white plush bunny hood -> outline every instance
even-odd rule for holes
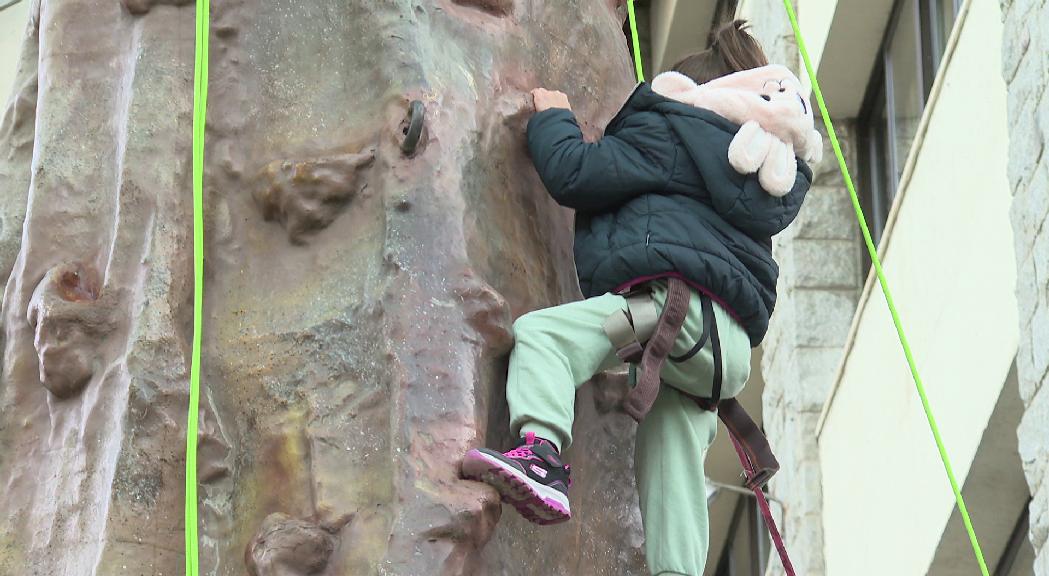
[[[796,156],[811,164],[821,161],[823,148],[822,136],[815,130],[812,106],[801,90],[801,83],[790,70],[780,65],[769,65],[724,76],[700,85],[685,75],[675,72],[666,72],[653,79],[652,87],[655,92],[665,97],[714,112],[742,127],[731,142],[728,153],[730,164],[741,174],[758,173],[760,185],[770,194],[780,196],[787,194],[793,186],[797,169]]]

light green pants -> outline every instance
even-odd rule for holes
[[[702,576],[708,552],[708,520],[703,459],[716,434],[717,418],[671,387],[664,385],[654,406],[636,432],[635,471],[646,541],[646,560],[653,575],[676,574],[690,576]],[[597,374],[621,364],[601,327],[606,318],[617,310],[627,309],[624,297],[608,294],[530,313],[517,320],[514,325],[516,344],[511,356],[507,386],[512,431],[520,436],[529,431],[566,449],[571,442],[576,388]],[[713,305],[721,341],[723,366],[722,398],[738,395],[749,377],[751,344],[743,329],[717,304]],[[713,358],[709,342],[701,352],[682,365],[667,361],[662,374],[664,381],[693,395],[710,396],[713,376]],[[702,333],[702,311],[699,296],[694,293],[682,333],[676,342],[671,355],[681,355],[690,349]],[[666,297],[666,285],[657,285],[655,298],[661,310]]]

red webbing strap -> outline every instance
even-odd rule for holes
[[[665,303],[654,334],[646,344],[640,364],[637,370],[638,375],[636,385],[628,394],[623,403],[623,410],[638,422],[642,421],[653,405],[659,393],[661,382],[660,376],[664,364],[682,328],[689,310],[691,290],[686,283],[676,278],[669,278],[668,283],[668,291]]]
[[[768,530],[776,548],[787,576],[796,576],[795,572],[763,491],[760,486],[755,486],[753,490]],[[730,432],[729,436],[747,476],[748,484],[751,484],[751,480],[755,474],[754,466],[750,461],[736,437]]]

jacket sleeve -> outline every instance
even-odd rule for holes
[[[528,143],[534,165],[552,197],[561,205],[578,210],[594,212],[607,211],[643,194],[661,192],[666,188],[673,172],[676,153],[670,130],[662,118],[654,114],[636,114],[629,117],[615,135],[607,135],[596,143],[586,143],[572,111],[562,109],[552,109],[535,114],[528,123]]]

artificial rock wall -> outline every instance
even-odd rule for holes
[[[641,533],[630,469],[633,425],[615,410],[615,385],[581,390],[574,463],[579,480],[576,521],[541,532],[502,510],[493,490],[458,479],[458,460],[470,446],[508,442],[502,386],[512,317],[578,296],[571,255],[571,215],[548,199],[528,160],[523,134],[534,86],[568,91],[589,136],[596,136],[634,86],[622,26],[625,11],[617,0],[320,0],[213,0],[205,188],[206,270],[200,485],[202,574],[225,576],[539,574],[642,574]],[[27,26],[18,81],[0,126],[0,278],[7,279],[2,311],[3,358],[0,408],[0,575],[173,574],[183,573],[183,473],[192,304],[191,126],[194,8],[190,0],[38,0]],[[424,129],[416,150],[403,150],[410,101],[425,104]]]

